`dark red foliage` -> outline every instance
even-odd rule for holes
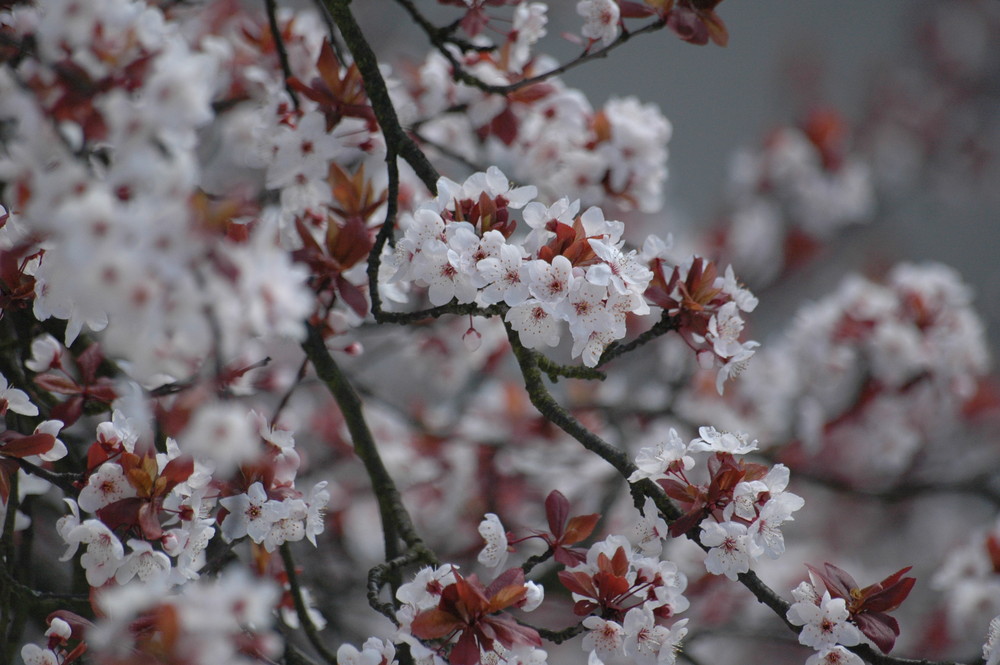
[[[909,594],[916,581],[914,577],[903,577],[912,567],[906,567],[896,572],[877,583],[861,588],[855,580],[845,571],[829,563],[824,563],[823,571],[807,564],[807,568],[823,582],[831,597],[844,599],[851,619],[866,636],[870,638],[883,653],[887,653],[891,650],[900,631],[898,621],[887,614],[899,607]]]

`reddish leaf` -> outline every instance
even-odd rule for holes
[[[443,589],[440,607],[444,608],[449,605],[458,609],[464,614],[479,614],[485,612],[489,603],[474,574],[467,579],[462,577],[456,573],[457,582]]]
[[[99,402],[110,403],[114,401],[118,396],[111,382],[105,378],[101,378],[95,383],[87,387],[86,391],[88,397]]]
[[[74,423],[81,417],[83,410],[84,399],[82,395],[75,395],[68,400],[55,405],[51,410],[50,414],[52,418],[63,421],[66,428]]]
[[[701,15],[702,20],[706,27],[710,38],[716,45],[723,47],[727,46],[729,37],[728,32],[722,20],[712,10]]]
[[[671,524],[668,531],[671,536],[675,538],[688,533],[698,525],[705,516],[704,508],[699,506],[679,518]]]
[[[335,82],[339,83],[340,79],[340,64],[332,47],[328,39],[324,38],[323,42],[321,46],[321,51],[316,63],[317,69],[324,81],[329,84]]]
[[[631,0],[618,0],[621,18],[642,18],[650,16],[655,13],[651,7],[643,3],[635,2]]]
[[[495,578],[493,582],[485,589],[485,595],[491,597],[503,588],[513,585],[519,585],[523,586],[524,582],[524,572],[519,566],[505,571]]]
[[[411,631],[413,635],[421,639],[438,639],[446,637],[461,626],[453,615],[437,608],[433,608],[417,613],[411,625]]]
[[[502,112],[494,117],[489,126],[490,133],[498,138],[506,145],[510,146],[517,137],[518,131],[518,123],[517,118],[511,109],[508,107]]]
[[[6,443],[0,447],[0,454],[8,457],[23,458],[48,452],[54,446],[55,438],[53,435],[45,433],[37,433],[30,435],[20,436]]]
[[[97,377],[97,372],[104,357],[97,343],[93,343],[82,353],[76,359],[77,364],[86,384],[94,383]]]
[[[88,650],[88,644],[85,642],[80,642],[68,653],[63,658],[62,665],[71,665],[71,663],[75,662]]]
[[[166,479],[166,484],[162,489],[158,488],[161,494],[166,494],[177,485],[184,482],[190,477],[194,470],[194,461],[192,457],[187,455],[182,455],[168,462],[160,474],[160,479]]]
[[[623,577],[627,574],[629,567],[629,558],[624,548],[619,547],[616,551],[611,560],[611,572],[618,576]]]
[[[36,385],[43,389],[57,394],[72,395],[76,395],[81,391],[81,387],[74,381],[65,375],[47,372],[34,377],[34,381]]]
[[[558,571],[558,578],[569,591],[588,597],[596,597],[597,593],[590,575],[580,572]]]
[[[496,612],[507,608],[519,602],[525,598],[527,593],[526,587],[522,584],[512,584],[501,589],[494,595],[490,599],[487,612]]]
[[[881,613],[863,613],[854,617],[855,625],[884,653],[888,653],[893,648],[896,638],[899,634],[899,627],[897,621],[889,615]]]
[[[553,490],[547,497],[545,501],[546,514],[550,532],[556,539],[560,539],[564,532],[563,530],[567,520],[569,512],[569,503],[565,496],[557,490]]]
[[[599,599],[615,598],[623,595],[627,593],[631,586],[628,580],[624,577],[602,571],[595,574],[593,577],[595,585],[599,592]]]
[[[996,535],[991,533],[986,540],[986,546],[994,573],[1000,573],[1000,540]]]
[[[684,503],[689,503],[693,498],[689,491],[689,485],[680,482],[674,479],[664,478],[656,481],[664,490],[668,497]]]
[[[845,571],[829,563],[824,563],[824,572],[806,563],[806,567],[821,580],[830,592],[833,597],[838,597],[851,600],[851,590],[859,588],[857,582]]]
[[[570,519],[567,524],[565,532],[560,542],[565,545],[572,545],[581,542],[590,536],[600,518],[600,514],[589,514],[591,515],[576,516]]]
[[[568,548],[560,546],[556,548],[553,556],[556,561],[568,567],[574,567],[586,561],[586,551],[579,548]]]
[[[537,647],[541,647],[541,638],[536,630],[528,626],[519,625],[511,616],[502,615],[489,618],[488,623],[495,633],[497,638],[505,647],[510,648],[516,645],[529,645]]]
[[[0,497],[5,505],[8,501],[11,489],[10,479],[13,474],[18,472],[19,466],[14,460],[0,459]]]
[[[899,579],[900,575],[911,569],[908,567],[888,578],[895,580],[888,584],[884,581],[878,585],[884,588],[869,591],[866,589],[861,591],[864,598],[864,610],[871,612],[890,612],[899,607],[909,594],[916,582],[916,578],[908,577]]]
[[[139,512],[142,506],[146,501],[139,497],[129,497],[112,503],[98,510],[97,513],[98,518],[108,527],[113,530],[121,526],[125,526],[132,527],[139,523]]]
[[[452,665],[480,665],[480,654],[481,650],[474,631],[466,630],[461,635],[449,655],[449,663]],[[487,649],[490,648],[484,644],[483,647]]]
[[[108,451],[98,442],[93,442],[88,449],[87,458],[87,467],[88,471],[92,471],[96,469],[110,458]]]
[[[510,98],[516,101],[529,104],[541,100],[555,92],[556,88],[550,84],[546,83],[538,83],[519,89],[510,95]]]
[[[338,274],[335,280],[338,292],[345,302],[361,319],[367,315],[369,308],[368,302],[363,291]]]

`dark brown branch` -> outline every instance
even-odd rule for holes
[[[452,44],[464,52],[474,51],[479,52],[486,52],[495,50],[496,46],[480,46],[459,38],[454,35],[460,24],[460,20],[443,27],[436,27],[422,15],[411,0],[396,0],[398,4],[406,10],[414,21],[425,33],[433,45],[439,49],[446,49],[446,44]]]
[[[402,554],[394,535],[398,535],[409,548],[419,549],[424,545],[416,532],[392,478],[385,467],[363,413],[363,405],[358,395],[331,355],[319,330],[310,324],[303,346],[318,375],[336,401],[352,439],[355,452],[363,463],[373,486],[373,491],[378,503],[384,533],[387,559],[394,559]]]
[[[648,330],[642,333],[628,343],[620,344],[616,342],[611,344],[606,348],[598,362],[597,366],[603,365],[615,358],[632,351],[669,332],[679,330],[680,321],[663,310],[660,320]]]
[[[372,314],[377,322],[383,313],[379,291],[379,273],[382,251],[387,241],[393,236],[398,209],[399,179],[397,156],[393,146],[387,146],[386,160],[388,176],[386,217],[376,236],[374,243],[369,253],[366,270]]]
[[[625,452],[605,441],[585,427],[557,403],[544,385],[535,357],[520,342],[515,331],[507,326],[508,336],[522,373],[530,401],[543,416],[614,467],[623,477],[628,478],[636,468]],[[762,581],[754,571],[738,575],[739,582],[753,594],[758,601],[772,610],[791,630],[798,632],[801,628],[790,623],[786,617],[790,604]],[[641,506],[641,498],[648,496],[653,499],[658,509],[669,522],[677,519],[682,513],[653,482],[647,479],[630,485],[637,504]],[[956,665],[952,663],[908,659],[885,656],[865,645],[851,649],[873,665]],[[709,549],[693,538],[704,550]]]
[[[83,480],[84,474],[80,473],[60,473],[49,470],[32,463],[24,459],[17,458],[16,461],[21,469],[27,473],[41,478],[58,487],[70,496],[76,497],[80,491],[76,483]]]
[[[410,136],[402,129],[380,70],[378,60],[350,10],[348,0],[321,0],[335,22],[360,73],[373,110],[390,150],[408,162],[430,192],[435,193],[439,174]]]
[[[324,660],[331,665],[337,665],[336,654],[328,649],[319,636],[318,631],[311,619],[304,601],[289,543],[285,542],[280,547],[280,552],[288,580],[289,586],[299,623],[311,645]]]
[[[300,110],[300,101],[297,94],[288,82],[294,76],[290,66],[288,55],[277,19],[276,13],[277,9],[276,4],[276,0],[264,0],[265,8],[268,19],[269,26],[284,77],[284,86],[286,91],[290,97],[296,111]]]

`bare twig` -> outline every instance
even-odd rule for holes
[[[276,13],[277,9],[276,4],[276,0],[264,0],[264,3],[270,29],[284,77],[284,87],[291,99],[294,107],[297,112],[300,108],[300,101],[297,94],[291,86],[289,82],[293,75],[290,65],[287,52],[278,22]]]
[[[281,544],[280,551],[293,601],[300,625],[311,645],[324,660],[331,665],[337,665],[336,654],[327,648],[320,637],[317,628],[313,623],[304,601],[289,543]]]

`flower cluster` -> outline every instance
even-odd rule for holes
[[[315,545],[315,536],[323,530],[322,512],[330,498],[322,481],[306,497],[293,486],[299,461],[291,433],[269,428],[256,414],[220,404],[202,410],[181,436],[180,443],[168,438],[165,453],[153,453],[137,426],[116,411],[112,420],[100,424],[87,454],[92,470],[87,476],[77,501],[66,499],[71,513],[61,519],[56,529],[68,546],[63,561],[73,556],[81,545],[87,547],[81,559],[90,586],[101,587],[113,580],[119,586],[136,579],[145,584],[164,582],[179,584],[199,577],[198,571],[204,564],[204,551],[216,532],[215,522],[220,518],[222,537],[229,542],[247,536],[269,552],[285,542],[308,539]],[[226,458],[230,466],[223,467],[218,453],[231,443],[242,447],[238,457]],[[216,458],[196,454],[200,447],[216,451]],[[228,477],[239,466],[238,480]],[[87,519],[80,511],[94,515]]]
[[[972,308],[970,290],[953,270],[940,264],[900,264],[892,270],[882,284],[858,277],[849,278],[831,295],[801,309],[787,333],[763,352],[765,358],[751,367],[738,388],[734,403],[773,442],[800,440],[807,453],[841,469],[860,483],[876,472],[902,472],[943,426],[960,418],[964,406],[975,398],[990,361],[981,320]]]
[[[861,588],[849,574],[827,562],[822,570],[807,565],[814,581],[801,583],[792,593],[796,601],[785,614],[789,622],[802,627],[799,633],[799,643],[816,649],[817,653],[808,663],[848,663],[852,665],[861,665],[861,659],[844,648],[857,645],[867,638],[885,654],[891,650],[899,633],[898,621],[887,613],[899,607],[909,594],[915,582],[914,578],[904,576],[911,568],[901,569],[878,583]],[[818,590],[825,588],[821,597]]]
[[[30,57],[18,58],[0,71],[0,118],[7,128],[0,168],[9,213],[0,240],[12,259],[4,280],[20,286],[21,306],[30,306],[38,321],[54,318],[66,321],[65,341],[70,345],[83,329],[102,330],[105,353],[126,361],[131,376],[148,383],[163,375],[188,376],[213,352],[231,359],[251,339],[303,335],[302,319],[312,308],[304,273],[273,240],[274,224],[263,222],[257,205],[231,188],[209,198],[202,180],[197,136],[214,120],[212,103],[225,92],[220,73],[234,53],[218,41],[200,40],[177,29],[157,7],[129,0],[111,0],[99,3],[43,2],[0,13],[7,40],[32,45]]]
[[[582,357],[585,366],[596,366],[608,344],[625,336],[627,314],[644,315],[651,313],[646,297],[678,319],[679,330],[710,364],[720,361],[719,387],[729,375],[741,372],[757,343],[738,341],[744,325],[739,310],[752,310],[757,300],[738,285],[731,270],[719,278],[713,265],[694,258],[686,269],[677,266],[667,279],[666,243],[651,236],[641,253],[623,248],[623,223],[605,219],[602,210],[593,207],[578,215],[580,204],[563,199],[548,207],[534,200],[535,187],[513,187],[501,171],[492,166],[487,172],[474,174],[461,184],[443,178],[438,182],[439,197],[400,219],[403,235],[396,244],[392,262],[395,270],[388,281],[426,285],[431,305],[439,306],[454,301],[488,306],[503,303],[507,308],[505,319],[526,347],[536,349],[559,344],[562,321],[568,324],[573,341],[572,357]],[[523,209],[520,218],[532,230],[526,235],[513,236],[517,222],[511,211]]]
[[[680,642],[687,632],[687,618],[668,622],[689,607],[689,603],[683,594],[688,581],[673,562],[641,554],[625,537],[614,535],[591,546],[586,552],[586,560],[559,573],[560,580],[573,594],[575,614],[584,616],[583,625],[587,630],[582,647],[592,653],[591,660],[612,665],[630,663],[645,665],[673,665]],[[647,505],[647,512],[655,515],[655,509]]]
[[[439,180],[437,200],[422,205],[411,215],[400,221],[405,233],[396,245],[393,281],[413,281],[428,287],[428,297],[433,306],[452,302],[491,305],[503,302],[509,309],[504,319],[518,332],[522,343],[531,349],[557,345],[560,339],[560,321],[568,323],[574,342],[573,357],[582,356],[586,365],[594,367],[607,344],[624,336],[626,314],[647,314],[650,310],[642,295],[650,281],[651,272],[637,260],[635,251],[623,251],[623,223],[605,220],[601,211],[593,207],[578,217],[579,203],[562,200],[550,207],[531,200],[537,192],[534,187],[512,188],[505,175],[493,166],[485,173],[474,174],[461,185],[445,179]],[[523,208],[522,219],[533,230],[519,242],[509,240],[517,223],[510,211]]]
[[[396,596],[403,604],[397,613],[400,628],[397,638],[409,645],[416,662],[429,665],[448,663],[452,665],[472,665],[498,658],[511,663],[544,663],[546,655],[540,648],[541,640],[536,630],[518,623],[507,611],[514,608],[529,612],[537,608],[543,600],[543,587],[526,580],[521,568],[512,568],[502,573],[488,586],[483,585],[474,574],[464,578],[453,564],[440,567],[422,569],[412,581],[400,586]],[[418,640],[435,642],[440,646],[435,650],[429,649]]]
[[[65,609],[49,614],[45,648],[30,642],[21,648],[21,657],[26,665],[54,665],[74,663],[84,654],[97,662],[133,665],[148,662],[149,654],[154,653],[165,662],[205,665],[220,663],[244,665],[275,657],[280,653],[281,639],[271,628],[274,607],[279,595],[278,587],[268,580],[251,578],[244,570],[229,569],[213,580],[204,579],[176,589],[161,581],[146,587],[122,587],[101,590],[94,598],[99,617],[94,623]]]
[[[613,98],[597,111],[580,91],[566,86],[556,77],[525,85],[505,95],[491,93],[452,78],[449,59],[434,51],[424,62],[414,79],[405,81],[410,99],[399,105],[406,110],[431,154],[457,155],[470,164],[498,164],[517,181],[534,183],[548,202],[566,196],[589,205],[610,206],[654,212],[661,208],[666,175],[667,144],[673,129],[655,105],[643,104],[635,97]],[[558,66],[550,57],[533,55],[529,48],[544,31],[546,13],[538,9],[540,3],[522,3],[515,9],[514,24],[502,49],[451,55],[466,71],[487,84],[505,86],[517,83]],[[614,1],[604,3],[616,9]]]
[[[700,526],[700,542],[709,549],[704,564],[710,573],[736,579],[740,573],[748,572],[755,560],[763,556],[773,559],[779,558],[786,548],[780,526],[793,519],[792,514],[805,504],[801,497],[786,490],[790,475],[787,467],[779,463],[769,469],[764,465],[747,462],[737,458],[757,449],[757,440],[749,441],[745,434],[718,431],[711,427],[701,427],[700,436],[686,444],[672,428],[666,441],[640,450],[636,459],[637,470],[629,478],[630,483],[649,478],[655,481],[686,513],[670,525],[670,535],[677,536],[688,533]],[[687,473],[696,466],[691,453],[712,453],[707,462],[708,482],[700,485],[690,481]]]
[[[845,227],[865,222],[874,214],[875,196],[869,165],[865,157],[852,150],[845,121],[831,109],[811,113],[800,126],[783,127],[770,133],[760,151],[742,150],[733,157],[730,171],[727,210],[716,240],[720,254],[735,265],[745,279],[759,287],[772,283],[783,271],[801,264],[813,254],[820,243],[827,241]]]

